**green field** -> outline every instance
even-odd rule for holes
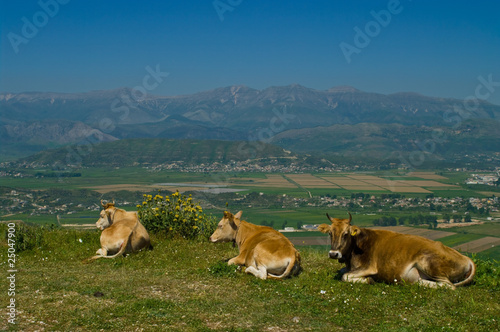
[[[438,239],[437,241],[441,242],[445,245],[451,247],[452,247],[468,242],[482,238],[485,236],[474,234],[465,234],[459,233],[457,234]]]
[[[300,199],[316,198],[323,196],[351,197],[352,194],[363,193],[377,196],[394,193],[406,196],[424,198],[429,194],[416,191],[424,190],[442,197],[485,197],[482,186],[477,191],[461,184],[470,174],[457,172],[447,172],[405,173],[397,171],[386,171],[354,173],[301,173],[297,174],[261,173],[209,173],[177,172],[165,170],[153,170],[140,167],[116,167],[114,168],[87,168],[70,170],[82,176],[57,178],[52,177],[36,178],[32,177],[18,178],[6,177],[2,178],[2,186],[44,191],[51,188],[64,189],[84,189],[100,191],[97,197],[113,198],[114,193],[126,191],[136,192],[129,197],[132,202],[142,196],[142,192],[153,193],[162,188],[175,191],[176,186],[162,187],[159,183],[189,184],[196,186],[224,185],[230,188],[245,190],[238,194],[242,196],[248,193],[263,193],[272,199],[284,196]],[[327,223],[326,213],[333,217],[346,218],[348,207],[325,208],[301,205],[300,207],[261,207],[250,204],[241,206],[229,199],[208,211],[218,219],[225,208],[231,211],[243,210],[243,218],[251,223],[271,225],[278,230],[285,226],[297,228],[301,225]],[[482,225],[446,229],[458,234],[442,241],[449,246],[460,244],[486,236],[500,237],[500,223],[489,223]],[[386,208],[381,211],[367,213],[352,211],[353,224],[364,227],[373,225],[373,221],[383,216],[393,216],[397,218],[404,216],[410,216],[412,212]],[[92,224],[97,220],[98,211],[87,211],[70,215],[59,213],[61,224]],[[1,220],[22,220],[29,223],[48,224],[57,224],[56,214],[48,215],[14,214]],[[28,174],[50,174],[53,170],[23,170]],[[485,252],[492,252],[492,258],[500,259],[493,247]],[[78,196],[72,195],[75,205],[79,203]],[[136,205],[125,207],[129,210],[134,210]],[[445,189],[438,184],[451,185]],[[99,204],[98,199],[92,203]],[[189,186],[183,190],[191,190]]]

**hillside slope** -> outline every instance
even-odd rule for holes
[[[241,141],[193,140],[153,139],[125,139],[117,141],[97,144],[90,147],[71,147],[47,150],[20,160],[20,163],[24,163],[44,165],[51,165],[58,163],[65,165],[76,161],[82,166],[86,167],[97,166],[126,166],[159,164],[179,162],[185,165],[198,165],[215,162],[226,163],[233,161],[244,161],[249,159],[276,158],[289,158],[294,156],[278,146],[262,143],[251,144]]]

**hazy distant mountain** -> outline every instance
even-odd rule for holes
[[[447,127],[413,126],[397,124],[362,123],[353,125],[345,124],[338,124],[330,126],[291,130],[277,134],[271,142],[298,153],[305,153],[313,151],[326,155],[332,155],[369,160],[380,160],[389,158],[396,150],[405,154],[422,152],[437,160],[442,160],[468,154],[498,154],[500,150],[500,133],[498,122],[478,119],[464,121],[453,128]]]
[[[256,140],[282,142],[291,142],[289,138],[307,131],[309,136],[301,136],[305,146],[318,147],[317,133],[336,129],[334,125],[346,125],[355,126],[362,123],[437,128],[454,128],[470,119],[486,119],[499,121],[500,117],[500,107],[480,100],[467,110],[463,100],[428,97],[413,93],[400,93],[388,95],[364,92],[351,87],[337,87],[324,91],[311,89],[298,85],[291,85],[257,90],[242,86],[225,87],[189,95],[168,97],[149,95],[143,96],[140,92],[126,88],[113,90],[71,94],[59,93],[0,93],[0,135],[3,144],[2,151],[5,159],[14,149],[18,153],[24,149],[28,152],[46,147],[79,142],[86,139],[85,135],[95,129],[103,140],[130,138],[176,138],[242,140]],[[319,147],[320,151],[328,150],[329,144]],[[331,129],[315,129],[315,127],[332,127]],[[307,143],[307,137],[313,139],[312,144]],[[359,131],[363,127],[352,127]]]

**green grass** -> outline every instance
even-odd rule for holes
[[[326,251],[315,248],[301,248],[303,271],[299,276],[281,281],[261,280],[226,266],[224,261],[236,255],[238,251],[229,244],[217,244],[163,239],[151,236],[155,249],[111,260],[102,259],[89,264],[82,263],[99,247],[99,231],[56,230],[46,233],[42,247],[20,252],[16,264],[16,301],[18,313],[15,329],[22,331],[40,330],[75,331],[117,330],[172,331],[326,331],[339,330],[372,331],[430,331],[441,330],[472,331],[497,331],[500,312],[500,287],[497,267],[480,262],[476,284],[453,291],[445,289],[427,289],[412,285],[367,285],[342,283],[337,273],[342,265],[327,258]],[[7,247],[3,235],[0,244],[0,260],[6,261]],[[0,282],[0,292],[7,295],[7,281]],[[0,305],[5,309],[9,297],[1,296]],[[6,319],[1,319],[0,329],[8,328]]]

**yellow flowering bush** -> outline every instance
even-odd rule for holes
[[[181,195],[178,191],[170,195],[162,196],[159,190],[159,194],[154,196],[145,194],[142,205],[137,205],[138,211],[138,215],[142,223],[149,232],[158,233],[162,232],[170,236],[180,236],[185,238],[192,239],[199,237],[206,238],[210,236],[216,228],[217,224],[214,218],[203,213],[203,210],[199,204],[194,202],[191,196]]]

